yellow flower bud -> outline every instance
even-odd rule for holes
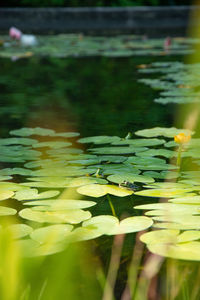
[[[174,141],[179,144],[189,143],[188,142],[190,141],[191,137],[191,135],[185,135],[185,133],[179,133],[178,135],[174,136]]]

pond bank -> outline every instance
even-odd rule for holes
[[[174,6],[172,7],[124,7],[120,8],[114,7],[107,7],[65,8],[0,8],[0,33],[7,33],[9,27],[14,26],[19,27],[22,31],[27,32],[39,33],[48,34],[46,33],[80,32],[88,34],[98,34],[102,35],[109,34],[129,33],[138,34],[143,34],[151,36],[185,36],[189,20],[189,16],[192,12],[200,9],[199,7],[191,6]],[[198,21],[193,23],[197,26]]]

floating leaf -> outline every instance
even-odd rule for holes
[[[176,157],[177,156],[177,152],[175,151],[173,151],[165,149],[151,149],[141,152],[137,153],[138,156],[144,156],[142,157],[148,156],[146,157],[153,156],[162,156],[168,158]],[[170,170],[171,167],[171,169],[175,169],[176,167],[177,166],[169,165],[168,165]],[[161,164],[160,166],[162,166]]]
[[[180,197],[172,199],[169,199],[169,201],[175,203],[180,204],[178,203],[187,204],[200,204],[200,196],[195,196],[189,197],[191,196],[187,196],[183,197]]]
[[[0,216],[2,216],[15,215],[17,212],[18,211],[12,208],[1,206],[0,207]]]
[[[169,137],[173,138],[174,136],[179,134],[180,132],[182,133],[186,133],[184,134],[189,135],[193,134],[193,132],[189,130],[183,129],[178,129],[174,127],[169,128],[159,127],[155,127],[155,128],[140,130],[135,132],[136,135],[147,137],[153,137],[162,136]]]
[[[180,195],[180,196],[192,191],[194,189],[190,188],[192,189],[149,189],[136,192],[135,193],[136,195],[152,197],[156,197],[163,198],[161,197],[167,198],[176,197]]]
[[[53,136],[55,134],[54,130],[37,127],[35,128],[29,128],[25,127],[20,129],[10,131],[10,134],[20,136],[29,136],[33,135],[46,136]]]
[[[131,145],[137,147],[148,147],[152,146],[161,145],[165,143],[165,140],[158,139],[154,138],[156,139],[124,139],[116,142],[112,142],[112,145]]]
[[[137,175],[128,173],[123,173],[125,174],[121,174],[117,175],[118,174],[108,176],[107,179],[112,182],[120,184],[121,183],[124,181],[133,182],[135,182],[150,183],[154,182],[154,180],[153,178],[141,175]]]
[[[100,144],[104,144],[116,142],[122,140],[119,137],[115,136],[94,136],[92,137],[82,138],[77,141],[80,143],[89,143]]]
[[[7,229],[8,229],[12,232],[13,236],[15,239],[19,239],[24,237],[28,235],[33,231],[32,227],[29,226],[25,224],[14,224],[7,227]]]
[[[163,243],[167,244],[171,243],[175,243],[177,242],[177,238],[180,231],[178,230],[155,230],[157,231],[153,231],[145,233],[141,235],[140,239],[143,243],[150,244],[158,244]]]
[[[19,191],[25,189],[27,189],[27,187],[20,184],[9,182],[0,182],[0,190],[15,191]]]
[[[67,235],[72,231],[73,227],[74,226],[70,225],[59,224],[57,225],[52,225],[41,228],[34,230],[31,234],[31,238],[36,241],[40,243],[54,244],[61,241],[65,240]]]
[[[149,250],[154,253],[159,255],[176,259],[190,260],[199,261],[200,259],[200,242],[187,242],[189,243],[177,244],[172,244],[172,245],[157,243],[159,244],[152,244],[148,245]]]
[[[58,191],[48,191],[40,193],[39,194],[37,189],[23,189],[23,190],[16,192],[15,196],[14,198],[20,201],[23,200],[41,199],[50,198],[57,196],[60,192]]]
[[[52,148],[57,149],[68,147],[72,145],[73,144],[69,142],[53,141],[48,141],[44,142],[39,142],[35,144],[33,144],[33,148],[39,148],[48,147]]]
[[[132,191],[130,191],[125,188],[123,188],[113,185],[105,185],[93,184],[89,184],[91,185],[86,185],[78,188],[77,191],[79,193],[88,196],[95,197],[99,197],[103,196],[107,194],[111,194],[117,196],[122,197],[130,195],[134,192]]]
[[[75,210],[51,211],[53,212],[37,211],[29,208],[25,208],[20,211],[19,214],[22,218],[41,223],[64,223],[77,224],[81,222],[90,218],[91,216],[90,212],[81,210],[79,209]]]
[[[65,209],[73,210],[74,209],[87,208],[96,205],[96,202],[92,201],[76,200],[68,200],[60,199],[57,199],[53,200],[46,200],[34,201],[30,201],[23,204],[30,206],[49,206],[53,208],[54,209],[62,210]]]
[[[30,145],[30,146],[35,144],[36,142],[37,144],[37,140],[29,138],[3,138],[5,139],[0,139],[0,145],[18,145],[16,144],[25,145]]]
[[[7,189],[3,190],[1,187],[0,192],[0,200],[3,200],[11,198],[14,194],[14,192],[9,190],[5,190]]]
[[[128,154],[143,151],[147,150],[147,148],[143,147],[139,148],[139,147],[126,146],[128,147],[106,147],[96,148],[88,149],[91,151],[96,154],[116,154],[114,155],[121,154]]]
[[[146,229],[150,227],[153,223],[151,219],[146,217],[140,216],[142,217],[130,217],[125,219],[120,222],[119,221],[116,217],[103,215],[101,216],[94,217],[87,221],[83,222],[83,226],[89,228],[98,230],[101,234],[113,235],[120,234],[124,234],[128,233],[141,231]]]

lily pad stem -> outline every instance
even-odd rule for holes
[[[111,198],[108,194],[107,196],[107,200],[108,199],[111,210],[114,217],[117,217],[114,207],[112,203]]]

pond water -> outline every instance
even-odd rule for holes
[[[128,266],[131,260],[136,234],[131,232],[142,231],[149,228],[154,220],[158,229],[160,222],[156,223],[156,217],[167,224],[168,220],[164,213],[166,206],[156,206],[160,198],[173,198],[167,207],[178,214],[186,211],[191,222],[186,224],[175,218],[174,223],[181,222],[175,225],[160,227],[165,230],[164,239],[169,240],[167,229],[172,229],[169,237],[178,237],[180,241],[175,244],[177,248],[181,242],[180,233],[197,229],[199,204],[199,187],[194,169],[188,169],[191,157],[199,167],[199,155],[194,149],[200,140],[196,138],[182,156],[184,163],[181,167],[177,165],[177,150],[171,151],[175,145],[173,137],[184,132],[186,137],[192,136],[192,132],[172,128],[179,108],[173,104],[163,105],[152,101],[160,96],[158,91],[138,80],[145,78],[150,80],[159,78],[158,74],[148,71],[152,63],[184,61],[180,55],[166,55],[162,56],[150,56],[106,57],[102,56],[70,57],[42,57],[37,55],[29,57],[18,57],[18,59],[0,58],[1,68],[0,78],[1,100],[0,118],[1,134],[0,144],[1,158],[1,196],[4,201],[2,215],[14,215],[16,211],[6,211],[5,206],[18,211],[19,215],[15,223],[22,223],[31,226],[19,230],[21,240],[31,240],[31,245],[26,249],[30,254],[30,247],[38,254],[49,254],[63,250],[63,237],[55,241],[56,247],[45,250],[40,246],[48,242],[44,236],[52,233],[52,224],[62,237],[72,232],[72,240],[90,240],[96,254],[101,259],[105,273],[109,266],[113,237],[121,233],[127,234],[124,242],[115,290],[116,299],[120,299],[126,284]],[[175,256],[173,248],[168,256],[163,249],[152,246],[147,237],[143,238],[151,252],[171,257],[189,260],[188,254],[184,255],[181,250]],[[192,254],[191,260],[199,260],[199,256],[195,259],[195,255],[199,249],[199,241],[189,246],[197,249]],[[199,229],[194,237],[185,237],[185,242],[199,240]],[[116,218],[127,220],[121,228],[116,227]],[[44,221],[47,232],[37,231]],[[62,203],[53,201],[47,199],[57,199],[58,193]],[[189,205],[188,198],[194,199],[193,206]],[[150,210],[144,217],[141,209]],[[127,133],[138,134],[133,137],[127,137]],[[155,236],[153,240],[158,241],[160,237]],[[143,204],[152,204],[148,206],[138,207]],[[162,129],[149,129],[158,126]],[[161,183],[167,177],[167,182]],[[178,201],[177,195],[183,201]],[[83,227],[78,225],[83,221]],[[138,72],[143,68],[145,72]],[[86,137],[93,137],[87,141]],[[66,210],[70,211],[66,217]],[[140,218],[134,220],[130,217]],[[95,217],[100,217],[97,222]]]

